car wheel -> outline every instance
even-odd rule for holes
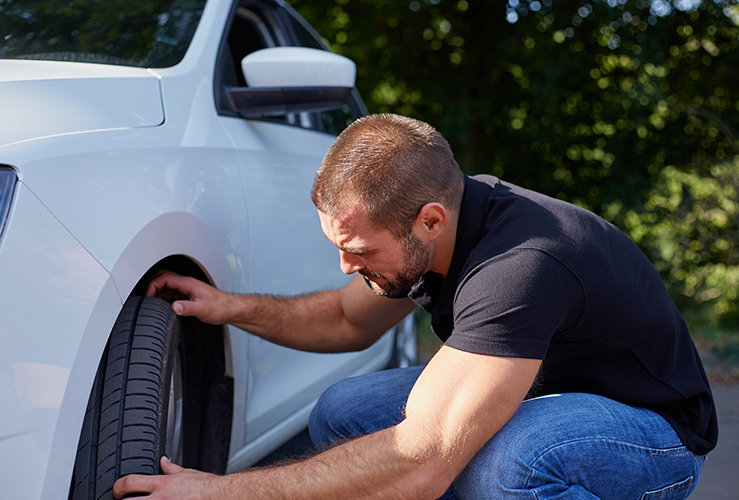
[[[130,473],[153,474],[159,473],[159,460],[162,455],[170,457],[173,462],[182,464],[187,442],[184,438],[185,386],[186,365],[183,330],[180,319],[172,313],[169,302],[154,298],[132,297],[127,301],[118,317],[99,367],[84,419],[73,475],[69,498],[73,500],[112,499],[112,486],[117,479]]]

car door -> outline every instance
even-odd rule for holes
[[[262,48],[286,45],[320,45],[302,25],[276,3],[250,0],[237,5],[232,14],[230,28],[222,43],[215,81],[215,93],[223,126],[236,146],[248,216],[250,282],[245,287],[247,292],[292,295],[341,286],[349,279],[339,270],[338,253],[322,233],[317,213],[310,200],[310,190],[316,170],[339,130],[346,126],[347,122],[361,114],[360,103],[355,100],[342,109],[326,113],[288,114],[256,120],[242,118],[225,104],[225,87],[246,87],[239,63],[245,55]],[[313,402],[331,383],[351,375],[378,369],[386,362],[391,347],[387,341],[379,343],[364,352],[332,355],[303,353],[275,345],[250,335],[245,443],[251,443],[231,463],[242,465],[252,462],[284,435],[299,431],[304,427]]]

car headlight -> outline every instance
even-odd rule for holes
[[[6,219],[8,214],[17,177],[14,171],[8,167],[0,166],[0,238],[2,235]]]

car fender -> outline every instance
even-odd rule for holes
[[[209,277],[227,282],[229,264],[225,259],[217,257],[218,253],[210,242],[215,240],[213,233],[194,215],[183,212],[163,214],[144,226],[126,248],[102,287],[97,300],[92,308],[69,372],[66,388],[60,407],[50,448],[48,466],[41,498],[58,498],[67,492],[69,485],[56,479],[69,477],[77,448],[78,433],[69,433],[68,429],[80,429],[87,401],[102,352],[123,303],[141,277],[159,261],[173,255],[182,255],[197,263]],[[227,359],[232,359],[231,353],[226,353]],[[241,373],[242,367],[237,365],[236,369]]]
[[[158,127],[143,134],[135,130],[103,131],[64,138],[54,137],[36,141],[33,149],[24,144],[8,150],[5,161],[18,167],[20,179],[62,224],[114,277],[124,299],[130,291],[124,276],[131,272],[125,266],[134,266],[136,248],[153,245],[163,256],[165,241],[179,235],[168,248],[181,244],[215,247],[243,274],[240,252],[246,252],[248,247],[246,207],[241,186],[238,158],[228,138],[214,129],[208,146],[178,147],[177,135],[165,127]],[[186,237],[188,231],[198,231],[214,227],[201,242]],[[61,154],[49,155],[45,151],[55,151]],[[152,239],[148,243],[142,240],[146,235]],[[116,265],[123,267],[113,272]]]
[[[238,265],[238,257],[227,251],[218,244],[219,238],[206,223],[195,215],[187,212],[178,211],[163,214],[142,227],[123,251],[111,271],[111,275],[122,301],[128,297],[139,280],[158,262],[168,257],[182,255],[196,263],[214,285],[220,288],[230,288],[237,272],[243,274],[243,269],[235,269]]]
[[[60,418],[80,422],[105,338],[100,338],[97,345],[87,344],[87,353],[79,352],[83,332],[109,327],[120,309],[120,300],[105,269],[70,235],[23,184],[18,183],[14,197],[14,203],[0,250],[0,283],[24,285],[0,287],[0,316],[4,319],[0,336],[3,347],[0,351],[0,482],[3,486],[3,496],[10,498],[40,498],[42,487],[49,498],[62,498],[68,488],[70,453],[73,459],[78,437],[68,432],[56,433]]]

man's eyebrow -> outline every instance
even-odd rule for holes
[[[336,244],[324,233],[324,236],[341,251],[348,253],[351,253],[357,255],[362,255],[373,252],[369,249],[360,249],[348,247],[342,247]]]
[[[339,251],[340,250],[344,252],[349,253],[360,255],[366,254],[370,252],[370,250],[357,249],[344,247],[339,247]]]

